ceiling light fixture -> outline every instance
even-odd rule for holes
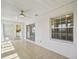
[[[25,11],[21,10],[20,17],[25,17],[24,12]]]

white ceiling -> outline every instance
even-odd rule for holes
[[[26,13],[27,14],[31,16],[34,16],[36,14],[40,15],[44,13],[54,9],[63,5],[71,2],[75,0],[2,0],[1,3],[1,8],[2,12],[1,10],[2,14],[1,12],[2,16],[3,17],[12,18],[16,19],[15,18],[18,14],[19,16],[20,10],[24,10]]]

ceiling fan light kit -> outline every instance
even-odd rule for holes
[[[25,17],[25,16],[20,14],[19,17]]]
[[[21,12],[19,16],[21,17],[25,17],[24,12],[22,9]]]

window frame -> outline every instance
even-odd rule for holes
[[[58,40],[58,41],[67,41],[67,42],[73,42],[74,41],[74,36],[73,35],[74,35],[74,32],[73,32],[74,31],[74,16],[73,13],[64,14],[65,14],[57,17],[50,18],[50,22],[51,24],[50,24],[51,30],[50,31],[51,31],[51,34],[50,35],[51,35],[51,39],[53,39],[53,40]],[[72,23],[73,23],[72,30],[73,30],[72,33],[73,33],[73,35],[70,36],[73,38],[73,40],[69,40],[67,39],[69,34],[67,33],[67,35],[66,34],[67,38],[66,38],[67,40],[61,39],[61,38],[52,38],[52,34],[54,35],[54,34],[56,34],[56,33],[52,33],[52,27],[54,31],[55,28],[54,28],[54,25],[52,26],[52,19],[60,18],[60,21],[62,19],[62,16],[65,16],[65,15],[71,15],[72,16],[72,20],[73,22]],[[68,29],[70,29],[70,27],[66,27],[66,28],[69,28],[67,29],[68,32]],[[61,29],[59,25],[59,29]],[[62,34],[62,32],[60,32]],[[68,23],[67,23],[68,26]],[[53,20],[53,21],[55,21]],[[60,24],[61,25],[61,23]],[[57,28],[58,29],[58,27]],[[54,23],[54,22],[53,22]]]

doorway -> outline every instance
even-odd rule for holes
[[[35,24],[28,24],[30,25],[26,25],[26,39],[33,40],[31,41],[35,41]]]

